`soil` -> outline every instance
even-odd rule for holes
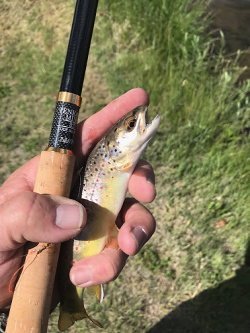
[[[240,65],[248,67],[242,76],[242,79],[250,78],[250,24],[249,26],[250,18],[250,0],[214,0],[211,5],[210,9],[211,9],[214,15],[214,27],[222,30],[224,34],[228,53],[235,53],[238,49],[242,50],[242,53],[240,57]]]

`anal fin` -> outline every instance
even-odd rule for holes
[[[99,302],[102,303],[104,296],[103,286],[101,285],[94,285],[96,286],[87,287],[86,290],[90,295],[94,294]]]

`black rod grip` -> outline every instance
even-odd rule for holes
[[[65,91],[73,93],[80,96],[82,91],[82,87],[85,73],[90,45],[93,29],[95,18],[98,2],[98,0],[77,0],[75,11],[67,53],[65,63],[61,84],[60,91]]]
[[[53,147],[63,149],[72,150],[73,145],[74,141],[74,136],[77,124],[79,108],[77,105],[70,103],[59,101],[56,104],[56,106],[50,135],[49,142],[49,147]]]

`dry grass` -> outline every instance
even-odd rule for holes
[[[1,58],[0,70],[1,74],[0,94],[2,105],[0,116],[1,124],[0,146],[2,152],[1,156],[0,177],[2,181],[19,166],[46,147],[50,131],[54,109],[56,95],[59,89],[73,14],[73,2],[68,2],[62,5],[60,1],[24,1],[20,3],[16,1],[5,1],[0,4],[0,18],[3,23],[0,42]],[[102,78],[96,69],[93,59],[90,54],[83,91],[83,101],[79,116],[79,121],[95,112],[110,101],[111,97]]]

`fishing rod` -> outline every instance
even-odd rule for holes
[[[61,83],[60,90],[58,94],[48,147],[42,152],[35,184],[33,191],[42,194],[47,194],[58,195],[69,197],[74,167],[75,159],[72,151],[79,110],[81,103],[81,96],[86,67],[98,2],[98,0],[77,0],[75,10],[68,47]],[[60,248],[60,244],[44,243],[39,243],[37,246],[29,250],[20,276],[15,288],[6,330],[6,333],[43,333],[47,332],[48,321],[50,310],[51,301]]]

